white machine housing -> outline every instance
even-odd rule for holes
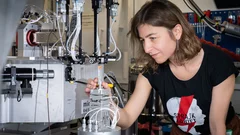
[[[51,123],[58,122],[64,122],[83,117],[88,110],[89,104],[88,105],[89,99],[87,95],[84,90],[86,86],[85,84],[75,83],[71,83],[65,80],[65,74],[64,74],[66,66],[60,63],[53,62],[49,62],[48,69],[54,70],[55,75],[53,79],[49,79],[49,87],[48,91],[49,103],[49,114]],[[33,95],[24,95],[20,102],[17,101],[16,95],[1,95],[0,108],[0,123],[35,123],[48,122],[47,95],[47,80],[36,80],[30,82],[32,86],[33,90]],[[97,77],[97,64],[92,64],[90,65],[73,65],[73,74],[76,80],[83,80],[86,82],[87,79]],[[9,60],[8,62],[12,66],[20,67],[22,68],[27,67],[39,69],[47,69],[47,64],[40,60],[33,60],[35,61],[27,60]]]

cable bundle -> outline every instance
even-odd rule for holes
[[[83,126],[83,131],[85,131],[88,129],[88,131],[90,132],[94,131],[95,132],[102,131],[105,129],[115,129],[116,125],[120,118],[119,110],[118,107],[119,101],[117,97],[111,95],[111,91],[107,89],[95,89],[90,91],[90,111],[84,116],[83,123],[82,128]],[[89,114],[88,128],[87,128],[86,121],[86,118]],[[114,99],[117,103],[115,105]]]

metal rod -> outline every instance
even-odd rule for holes
[[[98,18],[97,20],[98,15],[99,1],[100,0],[92,0],[92,7],[94,11],[94,56],[97,56],[96,51],[97,53],[97,30],[98,32],[97,28]]]
[[[66,20],[65,25],[67,29],[66,38],[66,42],[68,40],[70,32],[69,21],[69,10],[70,0],[66,0]],[[66,46],[67,48],[67,43]]]
[[[80,30],[81,28],[79,35],[79,59],[83,58],[82,57],[82,13],[80,14],[81,20],[80,18],[81,22],[80,21],[81,25],[81,27]]]
[[[41,79],[54,78],[55,74],[54,76],[54,71],[52,70],[37,70],[34,68],[16,68],[16,78],[14,79],[18,80],[22,80],[27,79],[32,80]],[[0,75],[2,76],[3,80],[1,81],[6,82],[7,82],[11,81],[12,77],[12,72],[11,68],[6,68],[4,72],[1,74]]]
[[[107,18],[106,22],[107,20],[107,27],[106,25],[107,30],[106,35],[106,54],[108,54],[110,50],[110,14],[111,6],[113,2],[112,0],[106,0],[107,15],[106,19]]]

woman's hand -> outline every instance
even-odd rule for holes
[[[87,83],[87,85],[85,89],[85,92],[89,95],[91,90],[94,89],[96,89],[98,86],[98,78],[93,78],[95,79],[89,79]],[[102,85],[104,89],[110,89],[110,88],[106,82],[103,82]]]

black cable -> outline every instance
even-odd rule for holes
[[[87,85],[87,83],[82,81],[76,81],[74,82],[82,84]]]
[[[193,1],[189,0],[188,0],[189,2],[195,9],[200,16],[200,17],[204,16],[204,13],[202,11]],[[193,11],[194,11],[194,10],[193,9]]]
[[[20,96],[20,91],[18,89],[17,101],[20,102],[22,98]]]
[[[215,24],[210,18],[206,17],[206,16],[202,11],[196,4],[194,1],[190,0],[189,0],[190,4],[196,9],[194,10],[193,10],[190,8],[192,11],[199,15],[199,17],[204,18],[202,19],[206,21],[206,23],[208,23],[210,25],[215,25]]]
[[[195,11],[187,4],[186,0],[183,0],[186,6],[193,11]]]
[[[120,86],[120,85],[115,78],[109,75],[107,76],[110,77],[120,89],[121,90],[130,94],[132,94],[130,91],[126,90]]]
[[[206,15],[205,14],[202,14],[202,11],[199,11],[196,7],[193,6],[193,4],[189,1],[192,4],[193,7],[197,10],[197,12],[194,9],[190,7],[186,1],[186,0],[183,0],[185,4],[188,8],[198,15],[200,14],[200,17],[201,19],[205,19],[205,17]],[[198,12],[198,13],[197,12]]]

